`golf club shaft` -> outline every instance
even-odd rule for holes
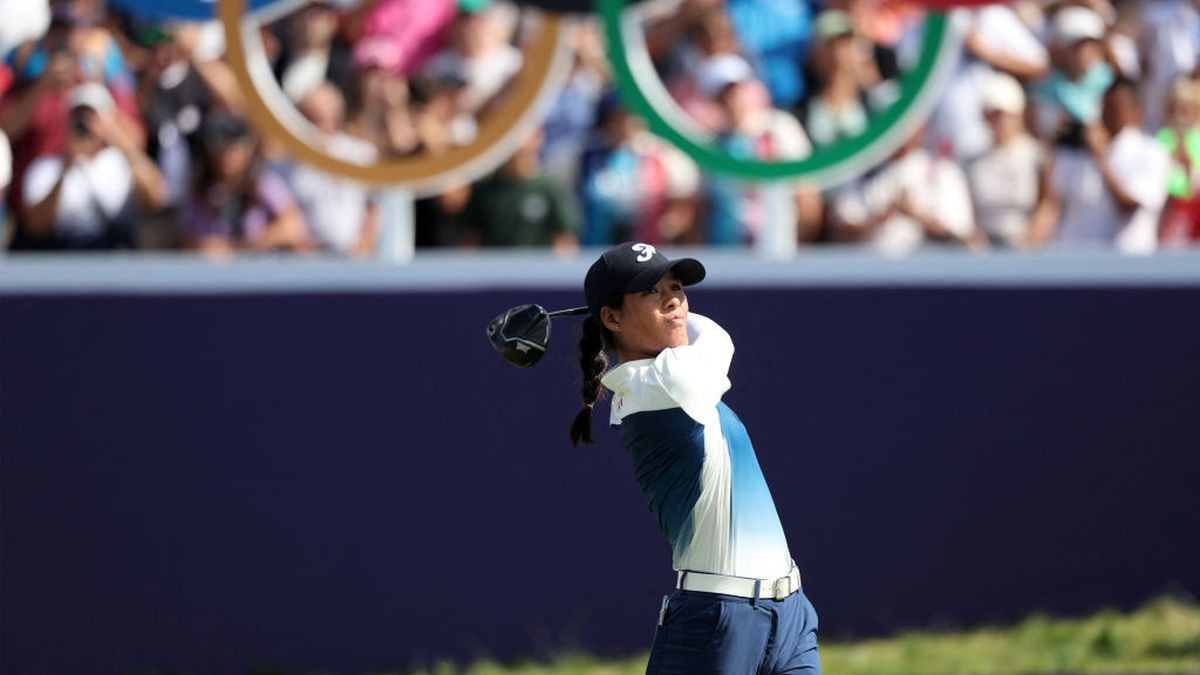
[[[577,307],[575,308],[565,309],[547,313],[550,318],[555,318],[584,315],[588,313],[589,311],[588,307]]]

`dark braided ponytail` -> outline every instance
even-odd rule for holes
[[[573,420],[570,429],[570,438],[573,446],[577,446],[581,440],[588,445],[594,444],[592,437],[592,410],[601,393],[601,378],[608,368],[609,362],[606,349],[611,344],[607,331],[595,316],[588,316],[582,325],[582,333],[579,343],[582,378],[581,391],[583,406]]]

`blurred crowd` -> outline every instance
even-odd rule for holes
[[[411,215],[418,247],[551,247],[562,251],[632,239],[655,243],[746,247],[780,226],[800,244],[855,243],[895,255],[930,246],[1027,250],[1052,245],[1108,247],[1131,254],[1186,246],[1200,237],[1200,3],[1195,0],[1031,0],[981,6],[952,14],[964,43],[933,114],[894,154],[852,181],[830,189],[801,181],[767,187],[707,174],[683,153],[650,134],[617,97],[598,26],[583,20],[569,29],[574,64],[544,120],[491,175],[416,201]],[[276,140],[255,133],[244,94],[228,63],[220,23],[155,20],[97,0],[0,0],[0,213],[6,249],[193,249],[219,255],[240,251],[326,252],[357,257],[373,256],[388,221],[384,192],[297,161]],[[703,135],[734,157],[767,161],[802,159],[857,137],[901,96],[902,80],[920,56],[922,4],[903,0],[649,0],[642,5],[647,52],[667,91]],[[539,29],[529,13],[495,0],[315,0],[260,28],[262,47],[282,94],[329,154],[362,162],[443,154],[471,143],[509,90]]]

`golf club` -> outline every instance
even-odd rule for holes
[[[551,333],[551,319],[588,314],[588,307],[579,307],[549,312],[538,304],[527,304],[512,308],[499,315],[488,324],[487,335],[496,351],[512,365],[522,368],[528,368],[537,363],[546,352],[549,346]]]

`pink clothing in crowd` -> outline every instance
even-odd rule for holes
[[[418,72],[444,45],[446,31],[456,14],[456,3],[452,0],[382,0],[371,10],[364,23],[364,32],[354,51],[355,60],[360,64],[381,67],[401,76],[407,77]]]

